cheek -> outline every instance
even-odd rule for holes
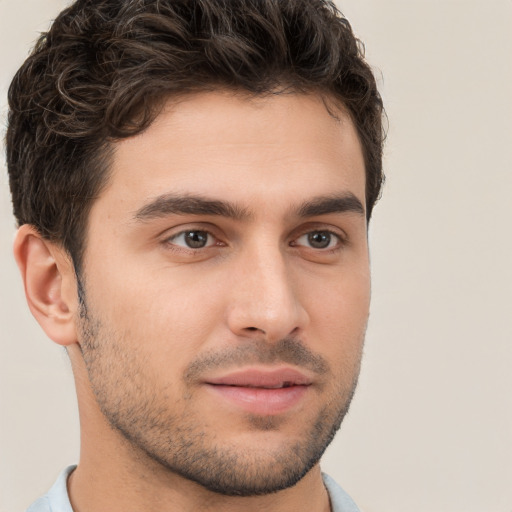
[[[171,268],[155,268],[150,271],[144,270],[141,265],[134,265],[128,268],[120,266],[95,268],[90,270],[91,279],[86,281],[86,291],[88,302],[93,306],[95,314],[110,331],[118,333],[124,343],[133,346],[152,360],[156,366],[172,364],[174,368],[185,367],[210,337],[215,336],[222,313],[222,299],[219,295],[218,281],[209,283],[198,275]]]
[[[314,287],[306,294],[308,298],[307,306],[310,317],[310,334],[313,340],[325,340],[325,350],[330,352],[329,356],[337,360],[352,361],[357,365],[361,352],[369,313],[370,295],[370,281],[369,272],[365,267],[332,278],[322,289],[315,292]]]

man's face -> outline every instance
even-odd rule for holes
[[[369,270],[366,223],[364,211],[365,179],[363,156],[354,127],[348,116],[339,110],[335,120],[317,95],[288,94],[256,99],[217,92],[194,95],[167,105],[152,126],[142,134],[115,144],[111,181],[91,209],[82,279],[84,298],[79,325],[79,338],[92,390],[103,414],[136,452],[209,489],[226,494],[265,494],[294,484],[318,461],[346,413],[357,379],[369,304]]]

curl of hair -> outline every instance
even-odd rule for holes
[[[47,33],[42,34],[31,54],[14,77],[9,90],[9,110],[6,142],[8,169],[15,216],[19,225],[27,223],[35,226],[44,237],[62,243],[79,267],[84,246],[87,218],[92,203],[107,182],[112,142],[141,132],[153,122],[165,98],[226,87],[256,95],[274,94],[286,91],[304,92],[317,91],[340,102],[353,119],[361,141],[366,165],[366,201],[368,219],[382,187],[383,106],[372,71],[364,59],[363,47],[355,37],[348,22],[330,1],[317,0],[127,0],[78,0],[59,15]]]

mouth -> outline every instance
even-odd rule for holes
[[[279,389],[291,387],[297,385],[299,385],[293,382],[282,382],[281,384],[275,385],[245,385],[223,384],[228,386],[237,387],[242,387],[260,389]]]
[[[299,405],[305,397],[313,383],[311,378],[299,371],[291,368],[279,368],[277,369],[247,369],[235,372],[205,381],[206,388],[217,398],[229,407],[258,415],[272,415],[281,414],[290,410]]]
[[[285,368],[265,369],[251,368],[240,370],[221,376],[207,379],[207,384],[217,385],[243,387],[274,389],[295,386],[307,386],[312,384],[312,379],[304,373],[293,368],[283,367]]]

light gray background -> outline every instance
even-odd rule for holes
[[[364,364],[357,397],[340,433],[324,459],[324,469],[337,479],[366,512],[512,512],[512,270],[511,218],[512,214],[512,0],[348,0],[337,2],[367,46],[367,56],[378,74],[390,121],[385,163],[388,181],[371,225],[373,300]],[[45,338],[26,308],[20,279],[10,252],[14,230],[5,167],[2,162],[0,186],[0,512],[23,511],[32,499],[46,491],[62,467],[78,459],[78,422],[71,371],[64,352]],[[5,90],[38,34],[67,2],[61,0],[0,0],[0,119],[5,126]]]

